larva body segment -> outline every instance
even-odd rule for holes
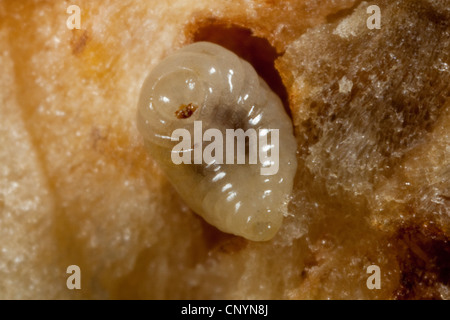
[[[138,105],[138,126],[149,152],[164,170],[171,182],[190,208],[220,230],[256,241],[270,240],[280,228],[292,188],[297,165],[296,158],[296,143],[291,122],[278,97],[257,74],[251,65],[226,49],[212,43],[198,42],[183,48],[157,65],[144,82]],[[228,130],[243,129],[244,133],[253,130],[257,133],[258,162],[251,164],[255,140],[246,137],[245,164],[230,163],[227,159],[226,139]],[[210,154],[216,156],[222,151],[223,162],[205,159],[204,149],[212,146],[212,141],[219,143],[217,135],[210,136],[208,129],[216,129],[215,133],[223,133],[223,147]],[[184,148],[180,154],[177,148],[181,140],[173,137],[182,128],[193,137],[189,148]],[[189,155],[193,164],[175,164],[172,157],[174,152],[178,155]],[[278,148],[278,158],[264,158],[261,153],[268,152],[274,157]],[[201,126],[200,141],[198,127],[201,122]],[[237,149],[232,159],[236,160]]]

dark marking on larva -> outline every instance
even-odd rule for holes
[[[191,117],[194,112],[198,109],[198,106],[195,105],[191,103],[187,104],[189,105],[181,105],[177,111],[176,110],[175,114],[178,119],[186,119]]]

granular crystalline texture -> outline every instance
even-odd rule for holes
[[[389,246],[400,246],[398,258],[401,275],[397,298],[444,296],[430,291],[441,292],[450,281],[448,272],[450,253],[447,246],[450,233],[450,17],[447,1],[380,1],[376,4],[381,8],[381,29],[369,29],[365,23],[371,14],[367,12],[368,3],[362,2],[352,14],[336,22],[312,28],[288,46],[285,55],[276,62],[288,91],[300,152],[298,182],[299,189],[309,189],[310,198],[301,191],[294,201],[299,208],[308,206],[318,194],[321,203],[332,203],[324,211],[340,206],[344,209],[337,214],[352,215],[362,210],[364,219],[369,220],[371,230],[379,230],[392,240]],[[426,277],[417,274],[426,273],[419,263],[405,271],[406,264],[419,261],[428,261],[426,270],[438,275],[432,285],[423,281]],[[428,249],[428,255],[419,254]],[[411,260],[411,254],[420,258]]]
[[[366,27],[367,3],[361,4],[354,14],[338,23],[314,28],[289,46],[285,55],[279,60],[279,66],[284,72],[289,93],[304,166],[323,184],[329,194],[344,195],[348,200],[363,197],[369,201],[375,216],[388,209],[392,201],[403,202],[408,198],[408,202],[418,210],[434,204],[426,219],[438,222],[443,227],[448,226],[449,210],[448,198],[450,181],[448,112],[450,92],[450,31],[447,8],[438,7],[439,3],[422,1],[397,1],[381,6],[382,28],[370,30]]]

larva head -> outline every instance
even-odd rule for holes
[[[138,125],[151,155],[156,159],[187,204],[207,221],[223,231],[258,241],[271,239],[280,227],[292,187],[296,168],[296,144],[290,119],[286,114],[280,100],[247,62],[241,59],[231,52],[215,44],[201,42],[187,46],[164,60],[153,69],[143,85],[138,107]]]
[[[139,103],[139,115],[138,120],[140,130],[144,133],[146,138],[151,139],[157,144],[167,144],[174,129],[181,128],[192,128],[192,123],[196,120],[207,121],[219,117],[217,110],[211,106],[238,100],[239,91],[243,86],[245,67],[249,68],[254,73],[251,78],[255,81],[259,79],[251,67],[243,65],[241,60],[233,53],[217,45],[203,42],[199,42],[183,48],[167,58],[154,68],[145,81],[142,90]]]

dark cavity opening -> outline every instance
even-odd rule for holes
[[[190,37],[193,42],[206,41],[214,43],[222,46],[233,52],[250,63],[254,67],[256,71],[266,82],[269,86],[280,98],[288,115],[291,116],[288,100],[288,94],[279,74],[275,67],[274,62],[280,55],[273,46],[269,43],[267,39],[254,36],[249,29],[234,25],[231,25],[214,20],[210,20],[203,22],[198,22],[190,26],[195,28]]]

